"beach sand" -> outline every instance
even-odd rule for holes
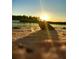
[[[29,31],[25,30],[24,31],[21,29],[13,29],[12,35],[13,35],[12,41],[13,43],[12,42],[13,47],[12,45],[13,52],[12,55],[12,59],[66,59],[66,30],[62,28],[55,28],[55,30],[48,31],[46,30],[41,30],[35,31],[27,30]]]

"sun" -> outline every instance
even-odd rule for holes
[[[40,18],[42,21],[47,21],[49,19],[48,15],[41,15]]]

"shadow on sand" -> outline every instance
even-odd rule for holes
[[[60,48],[62,45],[62,44],[59,39],[58,36],[57,31],[47,23],[45,22],[39,22],[39,27],[40,25],[41,30],[34,32],[27,36],[16,40],[17,41],[13,42],[13,52],[12,56],[13,54],[12,59],[66,59],[66,52],[64,48],[64,50]]]

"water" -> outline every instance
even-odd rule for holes
[[[39,28],[39,25],[36,23],[12,23],[12,27],[18,27],[30,29],[31,28]],[[61,27],[59,28],[63,27],[66,27],[66,25],[56,24],[50,24],[51,26],[56,27]]]
[[[66,25],[56,24],[50,24],[51,26],[56,27],[66,27]]]

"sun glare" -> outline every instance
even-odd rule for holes
[[[41,17],[40,15],[40,18],[43,22],[45,20],[46,21],[50,18],[46,15],[42,15]]]

